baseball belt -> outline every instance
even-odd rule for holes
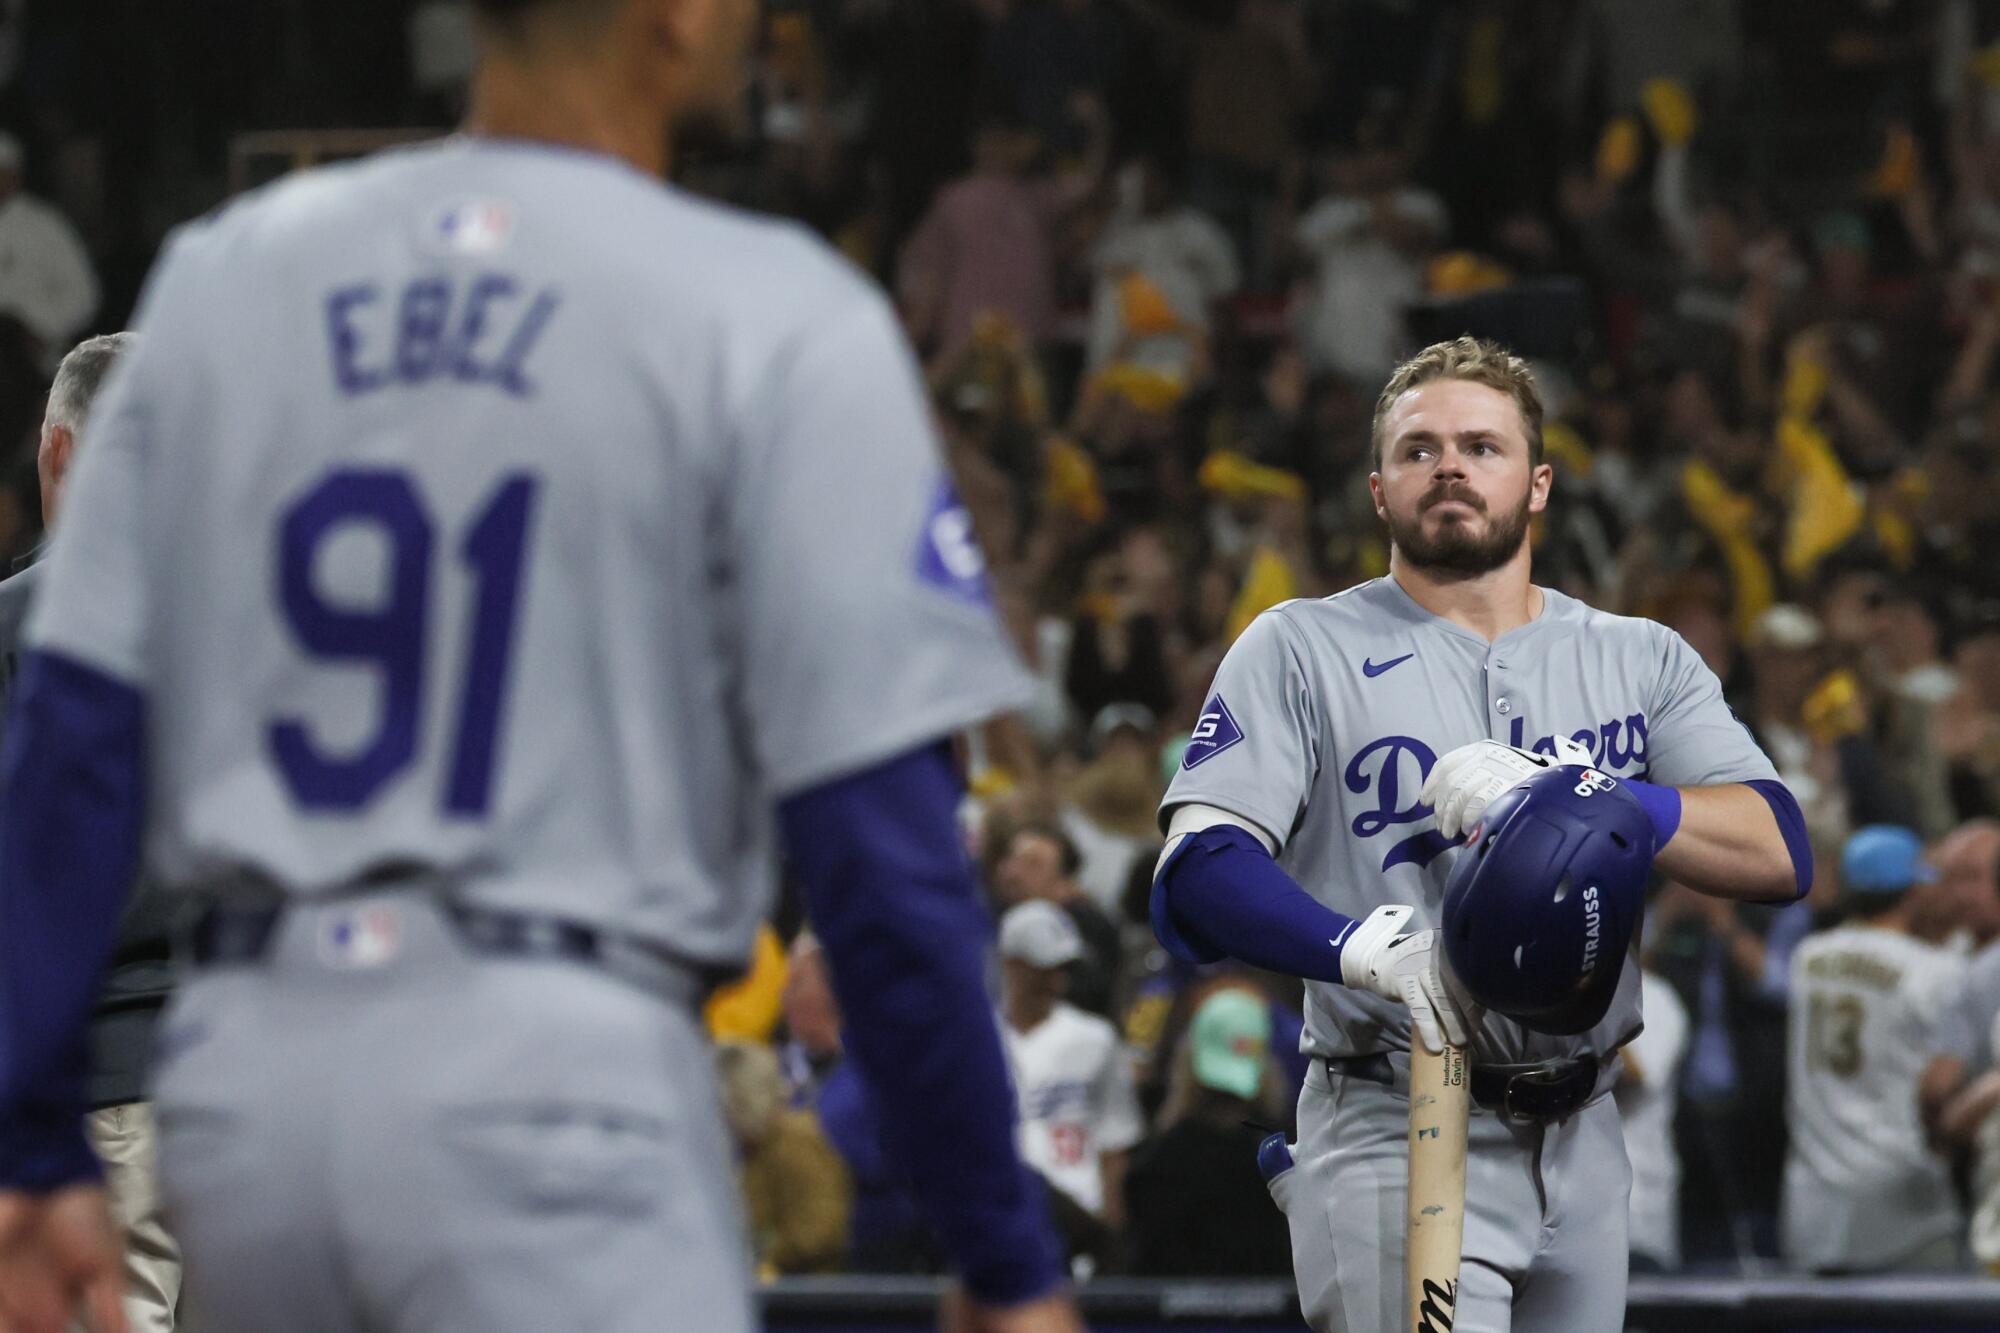
[[[1473,1102],[1510,1120],[1540,1124],[1565,1119],[1583,1107],[1595,1094],[1601,1069],[1595,1054],[1539,1062],[1472,1065],[1468,1087]],[[1386,1053],[1378,1052],[1360,1056],[1327,1058],[1323,1061],[1329,1074],[1357,1078],[1394,1088],[1400,1087],[1397,1068]]]
[[[441,913],[465,948],[479,956],[564,961],[597,968],[675,1004],[697,1008],[715,987],[729,978],[727,970],[685,961],[650,941],[625,932],[551,914],[473,905],[440,888],[432,875],[427,883],[411,878],[412,894]],[[267,957],[290,905],[283,902],[245,901],[239,885],[220,902],[211,896],[185,919],[178,937],[178,955],[198,968],[255,965]],[[375,875],[356,883],[356,892],[376,892],[397,887],[397,877]]]

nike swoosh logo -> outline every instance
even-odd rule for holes
[[[1363,669],[1364,675],[1370,678],[1375,678],[1414,656],[1414,653],[1409,653],[1377,665],[1370,660],[1364,659]]]

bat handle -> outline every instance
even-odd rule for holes
[[[1409,1101],[1409,1178],[1406,1258],[1409,1328],[1415,1333],[1449,1333],[1455,1320],[1463,1237],[1469,1097],[1468,1063],[1464,1049],[1448,1045],[1441,1054],[1430,1053],[1420,1040],[1412,1043]]]

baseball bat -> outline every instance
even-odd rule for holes
[[[1410,1328],[1416,1333],[1449,1333],[1455,1321],[1464,1221],[1469,1093],[1466,1053],[1461,1047],[1447,1045],[1441,1054],[1432,1054],[1419,1039],[1412,1042],[1409,1097],[1409,1161],[1406,1272]]]

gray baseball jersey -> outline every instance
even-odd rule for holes
[[[1414,929],[1435,925],[1455,849],[1440,835],[1418,792],[1439,755],[1482,738],[1552,753],[1557,732],[1588,745],[1604,771],[1668,785],[1707,785],[1776,778],[1775,770],[1724,702],[1716,677],[1681,638],[1656,622],[1610,615],[1548,588],[1539,617],[1493,641],[1427,612],[1386,576],[1322,600],[1286,601],[1256,619],[1227,653],[1162,810],[1196,801],[1249,818],[1279,841],[1279,864],[1326,906],[1359,919],[1383,904],[1411,904]],[[1409,1011],[1383,997],[1334,984],[1307,982],[1304,1048],[1311,1054],[1336,1057],[1409,1047]],[[1586,1035],[1563,1037],[1535,1034],[1496,1014],[1486,1017],[1474,1050],[1483,1061],[1532,1060],[1586,1049],[1607,1056],[1640,1029],[1638,969],[1627,967],[1606,1019]]]
[[[1787,1114],[1790,1146],[1785,1168],[1782,1231],[1786,1258],[1813,1270],[1891,1265],[1959,1232],[1961,1225],[1948,1165],[1926,1145],[1914,1090],[1925,1063],[1942,1003],[1963,976],[1963,960],[1910,936],[1855,922],[1805,939],[1793,957],[1789,992]]]
[[[169,884],[247,864],[303,897],[338,889],[373,867],[413,861],[463,875],[472,900],[612,924],[705,963],[740,964],[775,880],[769,809],[775,799],[887,758],[1027,698],[1026,679],[990,607],[980,556],[942,466],[921,378],[885,299],[808,232],[695,200],[609,158],[519,142],[452,139],[286,180],[176,235],[142,302],[142,338],[95,411],[28,638],[142,690],[149,701],[148,863]]]

